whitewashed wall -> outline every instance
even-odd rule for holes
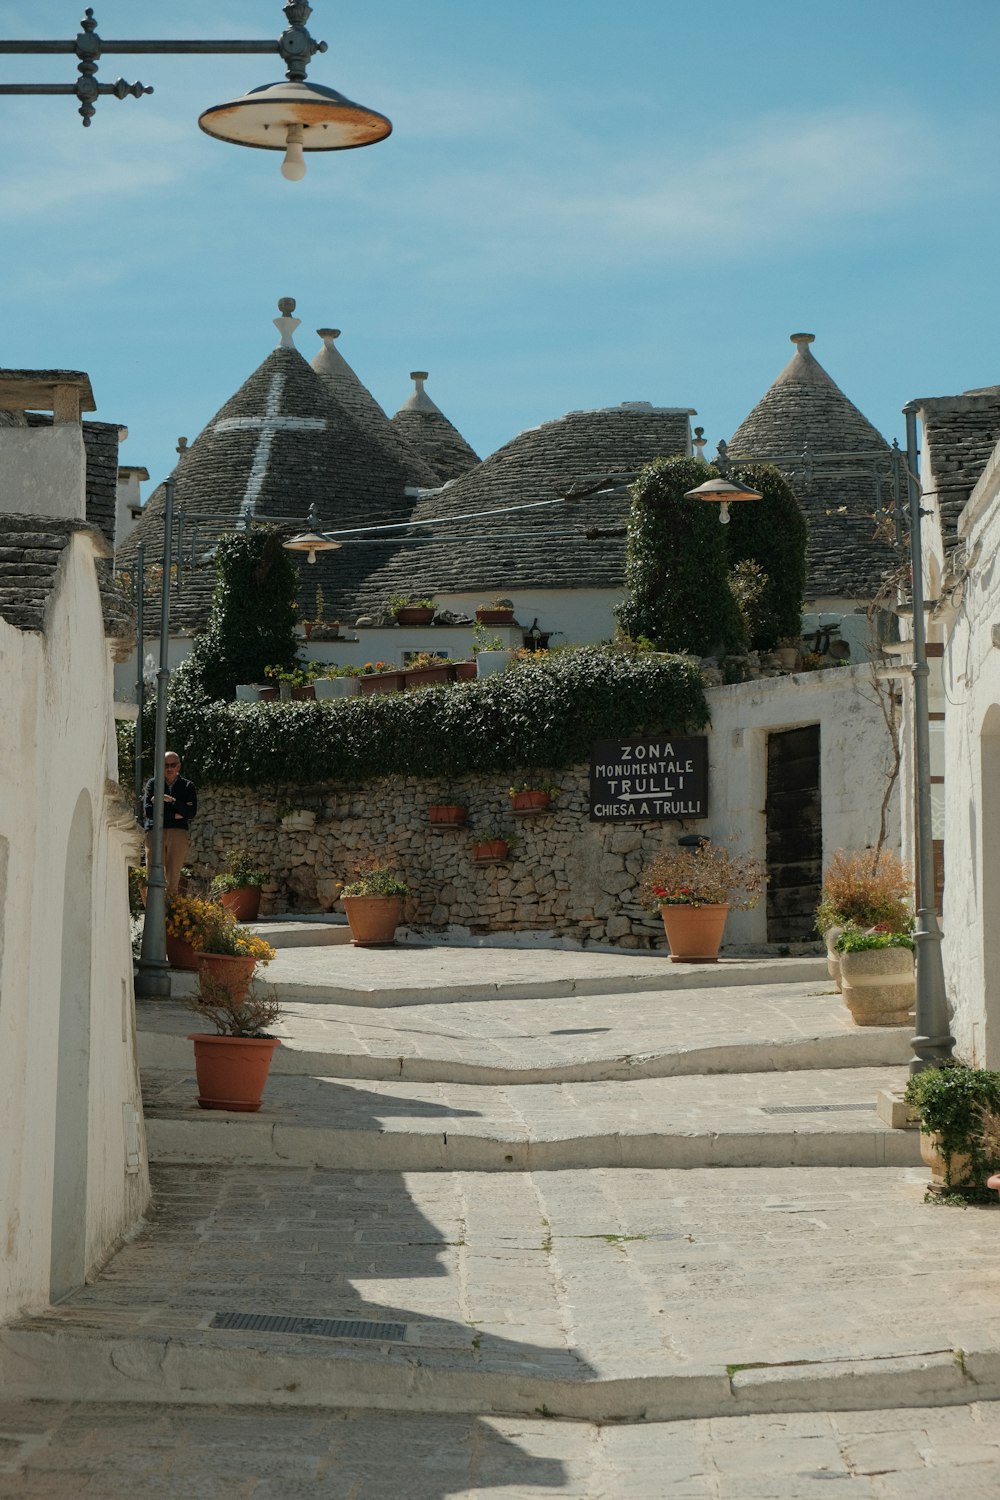
[[[42,634],[16,630],[0,618],[0,671],[7,705],[0,719],[0,1247],[0,1323],[25,1309],[38,1308],[85,1277],[143,1212],[149,1195],[135,1049],[126,859],[137,843],[132,818],[115,800],[116,757],[111,715],[112,675],[94,568],[95,540],[81,532],[66,546]],[[133,1170],[126,1170],[126,1110],[133,1121]]]
[[[978,559],[967,577],[951,625],[943,659],[945,726],[944,838],[945,842],[944,957],[947,993],[954,1010],[952,1027],[960,1057],[977,1065],[1000,1069],[1000,652],[992,637],[1000,622],[1000,451],[998,447],[960,518],[959,534],[971,547],[980,546]]]

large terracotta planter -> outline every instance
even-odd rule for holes
[[[707,904],[699,906],[679,905],[663,905],[660,909],[666,934],[670,947],[671,962],[717,962],[730,906],[718,904]]]
[[[237,921],[243,923],[256,922],[261,902],[261,886],[245,886],[223,893],[220,898],[222,906],[236,917]]]
[[[441,685],[449,685],[454,679],[454,669],[451,663],[443,660],[439,666],[435,666],[406,669],[405,674],[405,685],[409,689]]]
[[[435,606],[405,606],[398,609],[395,614],[396,623],[402,626],[420,626],[430,624],[433,620],[435,613]]]
[[[471,680],[477,676],[477,664],[475,659],[468,661],[462,661],[454,663],[455,680],[459,682]]]
[[[437,804],[428,806],[428,816],[430,824],[443,825],[460,825],[466,823],[467,809],[464,805],[444,804]]]
[[[342,896],[341,900],[348,919],[353,943],[358,946],[369,946],[390,944],[394,941],[396,929],[402,919],[403,898],[398,896]]]
[[[279,1044],[278,1039],[230,1037],[211,1034],[187,1034],[194,1044],[199,1106],[203,1108],[255,1113],[259,1109],[274,1051]]]
[[[172,968],[193,971],[197,969],[197,952],[191,944],[179,938],[166,935],[166,953],[169,964]]]
[[[519,792],[511,794],[511,811],[517,814],[541,812],[549,808],[551,801],[551,796],[549,792],[537,790]]]
[[[236,1000],[245,995],[254,974],[258,960],[248,956],[198,952],[196,956],[196,966],[200,976],[206,974],[227,988]]]
[[[361,695],[368,695],[401,691],[405,684],[405,673],[401,670],[381,673],[364,674],[358,678],[359,687]]]
[[[514,608],[490,608],[484,607],[476,609],[475,614],[476,621],[481,624],[493,626],[511,624],[514,619]]]
[[[915,1003],[915,982],[912,950],[898,947],[840,953],[841,987],[843,998],[856,1024],[864,1026],[908,1026]]]
[[[936,1133],[926,1133],[922,1130],[919,1137],[921,1158],[931,1171],[930,1187],[932,1191],[941,1192],[975,1186],[971,1173],[971,1160],[968,1155],[954,1154],[951,1158],[951,1174],[950,1181],[946,1179],[945,1161],[940,1153],[939,1138]]]

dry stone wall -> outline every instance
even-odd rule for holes
[[[271,877],[263,892],[262,913],[334,910],[340,883],[348,881],[361,862],[374,854],[411,886],[405,915],[409,925],[434,930],[455,924],[477,933],[538,932],[581,941],[611,943],[624,948],[663,948],[665,943],[661,919],[641,906],[637,892],[640,870],[661,843],[676,836],[675,826],[616,826],[589,822],[589,767],[579,766],[553,776],[560,790],[550,811],[516,818],[510,811],[509,778],[471,775],[447,782],[415,777],[366,781],[363,790],[336,784],[274,788],[207,787],[199,792],[199,816],[193,827],[192,869],[203,880],[222,869],[225,850],[245,844]],[[500,819],[503,834],[518,839],[507,862],[481,866],[473,862],[472,842],[492,836],[483,825],[487,819]],[[467,825],[430,825],[427,808],[434,803],[460,803],[469,809]],[[299,832],[283,828],[278,814],[292,807],[308,808],[317,818],[312,830]]]

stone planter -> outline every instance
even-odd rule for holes
[[[510,650],[481,650],[476,657],[476,677],[481,677],[505,670],[509,665],[511,658]]]
[[[915,982],[912,950],[900,946],[840,954],[841,988],[844,1001],[857,1025],[908,1026],[915,1003]]]
[[[360,692],[358,677],[348,676],[333,678],[319,678],[314,684],[315,695],[317,699],[326,699],[343,698],[356,695]]]
[[[402,919],[403,899],[398,896],[358,896],[340,897],[351,929],[353,945],[360,946],[388,945],[394,942],[396,929]]]
[[[930,1189],[935,1192],[945,1192],[955,1189],[975,1186],[971,1173],[971,1162],[969,1155],[955,1154],[951,1157],[951,1181],[946,1180],[946,1171],[944,1158],[940,1155],[939,1138],[936,1133],[927,1133],[920,1131],[920,1152],[922,1161],[927,1165],[931,1172]]]
[[[670,947],[671,962],[717,962],[729,909],[729,905],[713,904],[694,906],[680,904],[660,906],[664,928]]]
[[[210,1034],[187,1034],[194,1044],[199,1107],[203,1108],[255,1113],[259,1109],[274,1051],[279,1044],[278,1039],[233,1037]]]

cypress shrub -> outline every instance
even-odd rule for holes
[[[750,617],[750,647],[755,650],[771,650],[779,638],[800,637],[806,574],[807,523],[792,489],[778,469],[769,464],[742,462],[731,465],[732,477],[763,494],[763,501],[734,504],[730,509],[731,522],[727,528],[730,568],[743,563],[757,563],[764,574],[764,584]]]

